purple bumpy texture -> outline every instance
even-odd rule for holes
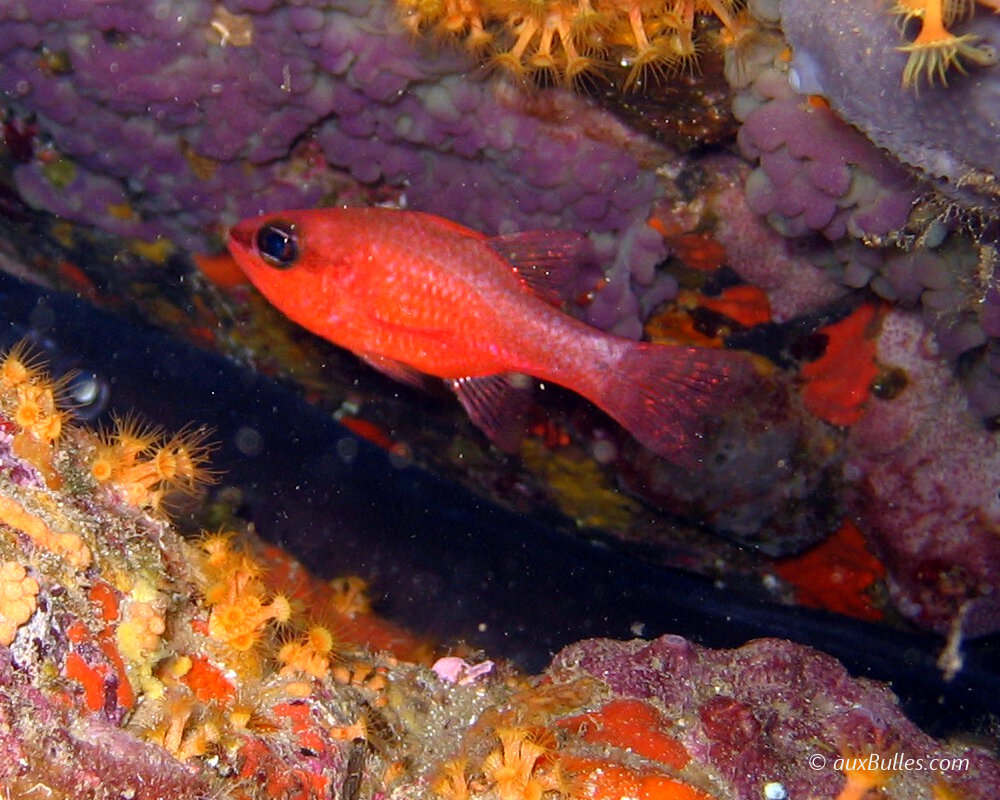
[[[886,316],[877,344],[878,362],[905,375],[906,385],[893,400],[871,400],[864,416],[850,431],[845,476],[849,482],[848,501],[888,572],[887,581],[893,602],[908,618],[944,633],[957,626],[965,636],[977,636],[997,631],[1000,621],[1000,438],[989,434],[967,413],[963,396],[939,354],[939,346],[914,312],[893,311]]]
[[[876,147],[822,106],[814,105],[793,90],[783,74],[767,69],[753,83],[752,91],[765,102],[748,114],[738,136],[742,153],[760,164],[747,180],[746,190],[750,206],[784,235],[798,236],[820,231],[833,242],[846,237],[884,236],[903,227],[917,194],[914,182],[902,168],[888,160]]]
[[[727,799],[756,800],[767,797],[808,798],[860,797],[864,792],[840,794],[849,780],[836,762],[840,757],[874,758],[891,762],[894,753],[923,761],[925,769],[887,769],[881,780],[874,774],[872,787],[892,782],[887,795],[916,798],[949,791],[970,800],[1000,797],[1000,766],[983,751],[956,744],[941,744],[923,733],[904,716],[891,692],[882,684],[853,679],[836,659],[781,639],[759,639],[733,650],[708,650],[675,635],[648,641],[587,640],[568,647],[558,654],[548,670],[559,680],[585,673],[605,683],[612,698],[638,698],[656,707],[674,724],[671,731]],[[949,767],[937,772],[926,768],[931,758],[947,759]]]
[[[836,279],[832,271],[823,268],[823,258],[817,258],[816,248],[824,245],[820,242],[809,248],[802,247],[800,242],[782,236],[755,214],[749,206],[744,189],[749,171],[745,164],[732,157],[722,156],[708,162],[712,178],[712,210],[719,220],[714,235],[725,248],[729,265],[746,281],[766,291],[768,295],[773,319],[780,322],[819,310],[843,296],[847,291]]]
[[[826,280],[813,282],[817,291],[831,283],[853,288],[869,287],[885,299],[905,307],[921,305],[928,325],[936,333],[943,357],[964,363],[962,376],[973,411],[987,419],[1000,416],[1000,363],[995,329],[1000,328],[994,263],[996,233],[980,233],[977,245],[957,218],[932,224],[907,219],[921,197],[931,196],[929,186],[918,181],[893,156],[922,169],[922,174],[953,194],[957,187],[935,180],[942,174],[910,159],[889,140],[909,137],[910,125],[902,116],[884,116],[888,133],[874,119],[869,126],[852,115],[847,118],[892,152],[883,151],[822,104],[793,89],[792,83],[804,92],[817,93],[868,74],[869,63],[834,64],[828,56],[813,60],[809,47],[816,35],[811,31],[798,37],[788,34],[793,43],[804,41],[804,51],[796,47],[791,70],[776,48],[770,62],[761,61],[740,85],[734,113],[745,122],[739,133],[740,151],[757,165],[744,182],[747,205],[765,218],[773,229],[794,241],[795,253],[810,260],[813,272],[826,272]],[[734,263],[738,272],[769,291],[776,303],[776,318],[785,318],[787,304],[780,295],[794,294],[809,270],[775,278]],[[996,186],[992,171],[998,164],[985,158],[978,173],[970,167],[951,170],[948,177],[972,192]],[[956,123],[982,117],[982,109],[951,108],[961,102],[937,88],[920,87],[939,101],[923,110],[932,115],[951,114]],[[988,70],[979,69],[974,76],[956,76],[957,98],[985,100],[1000,87],[988,83]],[[891,67],[896,86],[903,66],[891,57],[882,71],[876,71],[876,84]],[[985,155],[993,156],[996,136],[995,119],[990,121],[992,147],[978,143]],[[905,250],[886,244],[898,231],[904,231]],[[794,26],[801,23],[796,2],[785,2]],[[827,18],[810,11],[818,30],[826,30]],[[925,233],[915,241],[912,227],[923,224]],[[972,143],[941,141],[960,149],[976,145]],[[845,12],[835,1],[828,6],[837,13]],[[726,214],[719,228],[733,227]],[[894,30],[893,50],[899,46],[899,32]],[[990,101],[994,118],[1000,99]],[[785,264],[771,259],[772,272]],[[828,245],[811,234],[820,233],[832,244]],[[911,109],[910,88],[903,104]],[[971,94],[966,82],[981,87]],[[836,111],[841,110],[836,97],[830,97]],[[895,103],[897,88],[886,94]],[[955,166],[957,156],[942,160]]]
[[[288,4],[258,0],[233,0],[224,6],[205,0],[126,0],[109,4],[46,0],[15,0],[0,7],[0,88],[15,119],[34,115],[48,147],[15,169],[16,188],[31,205],[125,236],[148,240],[164,235],[185,248],[209,249],[222,229],[241,218],[273,210],[334,202],[356,183],[392,187],[410,207],[441,214],[488,233],[540,227],[567,227],[604,237],[615,252],[610,278],[631,297],[630,279],[651,284],[652,265],[665,254],[662,239],[645,230],[645,219],[657,191],[655,175],[640,163],[648,147],[603,113],[565,92],[530,97],[502,84],[467,76],[470,63],[456,52],[427,53],[401,28],[390,3],[353,0]],[[638,336],[637,299],[624,326]]]

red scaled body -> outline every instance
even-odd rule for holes
[[[492,239],[439,217],[413,212],[373,208],[297,211],[273,214],[240,223],[231,230],[229,246],[238,264],[271,303],[297,323],[403,380],[419,372],[449,380],[473,419],[495,438],[503,438],[503,410],[517,389],[506,378],[511,373],[523,373],[567,387],[590,399],[656,452],[667,454],[684,448],[699,431],[698,419],[726,394],[717,391],[746,366],[736,355],[725,351],[637,343],[596,330],[557,309],[545,296],[551,274],[580,253],[587,240],[568,232],[530,233]]]

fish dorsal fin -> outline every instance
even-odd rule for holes
[[[510,264],[523,283],[536,294],[553,304],[559,305],[567,299],[568,291],[580,266],[595,259],[592,243],[586,236],[574,231],[554,229],[529,231],[493,237],[487,240],[490,247]]]
[[[516,374],[501,374],[485,377],[468,377],[447,381],[471,419],[499,449],[509,452],[516,451],[524,435],[531,398],[530,386],[525,385],[527,378]]]
[[[417,370],[399,361],[383,356],[358,353],[358,357],[370,366],[389,377],[400,382],[422,389],[426,389],[425,376]]]

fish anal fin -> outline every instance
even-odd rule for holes
[[[485,377],[469,377],[452,380],[448,382],[471,419],[499,449],[512,453],[517,450],[524,436],[528,412],[531,404],[531,392],[522,376],[515,374],[499,374]]]
[[[395,380],[420,389],[426,389],[425,377],[423,373],[397,360],[376,354],[357,353],[358,357],[374,369]]]
[[[554,229],[529,231],[492,237],[487,241],[491,248],[509,263],[523,283],[537,295],[555,305],[560,305],[566,300],[575,276],[581,265],[594,261],[595,257],[592,244],[586,236],[574,231]]]

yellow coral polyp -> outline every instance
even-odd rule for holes
[[[603,70],[613,60],[631,68],[625,86],[640,84],[648,75],[661,75],[694,62],[697,50],[693,37],[697,14],[715,15],[727,30],[733,28],[736,3],[731,0],[397,0],[404,22],[414,33],[429,29],[441,35],[463,38],[467,48],[477,55],[488,41],[491,45],[490,64],[518,78],[542,74],[568,85],[576,84],[584,73]]]
[[[987,66],[997,63],[997,54],[990,49],[979,44],[979,37],[971,34],[961,35],[953,34],[948,28],[959,19],[969,16],[973,10],[973,0],[899,0],[893,11],[905,21],[915,18],[920,20],[920,31],[913,41],[899,48],[909,54],[902,78],[903,87],[909,88],[918,86],[922,78],[930,85],[939,82],[946,87],[948,71],[953,70],[966,75],[966,65]]]
[[[185,428],[164,442],[161,430],[141,423],[130,417],[115,419],[113,432],[103,434],[90,466],[91,476],[100,483],[114,485],[128,503],[140,507],[159,507],[161,498],[173,491],[196,493],[203,484],[214,482],[217,476],[206,467],[212,446],[205,443],[209,432],[205,429]]]
[[[31,383],[44,378],[44,371],[42,367],[42,358],[37,354],[33,352],[30,343],[26,340],[21,340],[10,348],[0,363],[0,386],[4,389],[15,389],[19,386],[27,383]]]
[[[62,429],[64,413],[58,409],[53,389],[50,385],[20,384],[16,391],[16,405],[13,417],[14,422],[22,428],[30,432],[40,440],[50,443],[58,439]]]
[[[206,721],[190,725],[196,706],[195,698],[189,692],[176,692],[166,701],[162,722],[154,728],[146,733],[147,740],[162,746],[181,761],[204,755],[212,745],[220,740],[220,731],[213,722]]]
[[[18,628],[29,620],[37,608],[37,597],[39,586],[36,580],[27,574],[25,567],[16,561],[6,561],[0,564],[0,644],[8,646],[13,642]]]
[[[493,59],[494,64],[519,77],[532,73],[544,72],[568,84],[585,71],[595,66],[595,60],[586,54],[586,47],[580,32],[588,27],[594,12],[588,0],[580,2],[533,3],[533,8],[523,13],[513,13],[506,24],[516,39],[509,49],[500,51]]]
[[[349,617],[353,617],[359,614],[367,614],[371,612],[371,603],[367,594],[368,582],[358,576],[347,576],[333,579],[329,582],[332,592],[329,602],[332,609],[338,613]]]
[[[204,565],[211,570],[224,570],[232,554],[232,543],[236,535],[234,531],[225,531],[216,533],[202,535],[199,545],[202,551]]]
[[[403,14],[403,22],[414,34],[418,34],[424,29],[429,28],[440,35],[463,37],[466,45],[470,50],[477,51],[489,44],[491,37],[485,30],[483,18],[477,0],[399,0],[399,6]]]
[[[44,414],[40,400],[42,392],[38,387],[26,384],[21,384],[16,391],[17,405],[14,415],[14,422],[23,428],[29,428],[37,424]]]
[[[297,674],[305,674],[322,679],[329,675],[331,658],[336,645],[336,639],[327,627],[320,625],[312,625],[301,640],[286,642],[278,651],[278,661],[283,665],[279,673],[285,677],[292,677]]]
[[[307,633],[307,642],[310,647],[317,652],[325,656],[330,654],[334,648],[335,640],[333,635],[327,627],[319,625],[313,625]]]
[[[547,753],[548,749],[534,740],[529,729],[521,727],[497,728],[496,734],[500,741],[500,747],[489,754],[483,761],[483,771],[488,780],[495,784],[496,791],[500,800],[538,800],[547,788],[534,774],[537,761]]]
[[[129,469],[133,467],[144,452],[151,448],[160,436],[160,430],[142,423],[130,416],[114,418],[114,431],[100,433],[100,443],[91,465],[91,475],[99,482],[123,482]]]
[[[461,757],[447,761],[441,766],[440,770],[431,783],[431,790],[436,794],[449,800],[468,800],[470,795],[468,778],[466,772],[467,758]]]
[[[205,593],[207,600],[211,605],[227,601],[234,602],[240,597],[249,595],[262,596],[264,591],[259,582],[264,569],[249,553],[242,551],[234,551],[224,563],[210,573],[210,581]]]
[[[293,610],[292,602],[288,596],[284,594],[276,594],[271,600],[269,607],[270,618],[276,625],[283,626],[288,624],[292,618]]]
[[[257,594],[245,591],[234,592],[231,600],[214,605],[209,615],[209,635],[238,652],[246,652],[254,648],[263,635],[265,625],[270,621],[286,622],[290,614],[290,604],[285,596],[280,596],[265,606]]]
[[[41,458],[43,463],[35,464],[44,472],[50,472],[49,458],[42,454],[59,438],[68,412],[60,408],[61,395],[66,379],[55,381],[50,378],[41,365],[41,357],[33,352],[28,341],[21,341],[12,347],[0,361],[0,404],[13,422],[26,434],[45,446],[36,454],[37,447],[26,446],[22,443],[23,456],[34,463]]]
[[[844,765],[840,768],[845,778],[845,783],[835,800],[863,800],[870,791],[884,788],[895,773],[891,766],[887,768],[884,764],[893,762],[893,754],[882,747],[880,742],[876,742],[876,746],[872,750],[860,755],[852,748],[843,748],[843,757],[839,761]]]
[[[287,642],[278,651],[278,661],[283,665],[279,673],[286,678],[302,673],[321,679],[328,675],[330,666],[330,655],[334,646],[334,637],[324,626],[313,626],[307,633],[303,640]]]
[[[251,596],[242,598],[236,602],[221,603],[212,608],[209,619],[209,635],[239,651],[250,650],[260,637],[260,630],[267,618],[262,618],[262,607],[259,598]]]

